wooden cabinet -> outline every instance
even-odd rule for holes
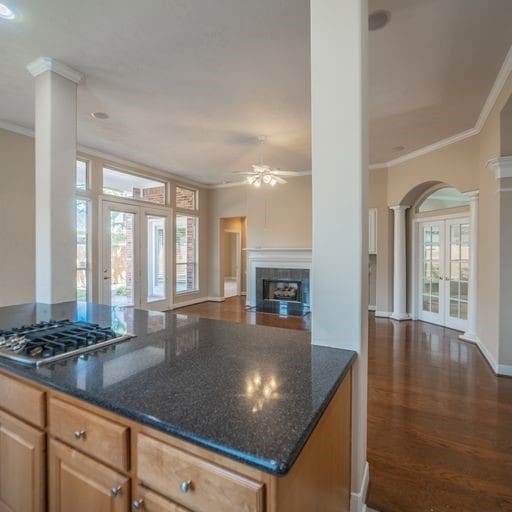
[[[146,512],[190,512],[178,505],[142,486],[138,486],[137,490],[134,496],[134,500],[132,506],[132,510],[140,510]]]
[[[125,476],[82,454],[58,441],[51,439],[49,449],[49,512],[127,512],[130,508],[129,479]]]
[[[45,449],[45,434],[4,412],[0,411],[0,512],[45,512],[45,468],[46,464]]]
[[[51,435],[107,464],[121,470],[129,470],[128,454],[129,434],[128,427],[106,419],[80,408],[58,399],[50,397],[48,409],[49,431]]]
[[[195,512],[262,512],[264,508],[264,496],[262,483],[254,481],[210,463],[161,441],[140,433],[137,438],[137,476],[145,485],[191,509]]]

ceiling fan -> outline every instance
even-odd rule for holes
[[[248,184],[252,185],[258,188],[263,184],[272,186],[273,187],[278,184],[285,184],[288,182],[281,176],[296,176],[299,174],[295,171],[283,171],[278,169],[274,169],[267,165],[252,165],[253,171],[238,171],[234,174],[244,175]]]

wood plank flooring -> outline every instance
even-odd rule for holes
[[[459,340],[458,332],[421,322],[397,322],[371,317],[369,323],[368,456],[370,467],[370,484],[368,505],[382,512],[512,512],[512,379],[495,376],[476,346]],[[204,317],[306,330],[310,328],[310,317],[282,318],[278,316],[244,311],[243,299],[233,298],[223,303],[206,303],[177,310]]]

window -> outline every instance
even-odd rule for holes
[[[184,187],[176,186],[176,207],[178,208],[190,210],[197,210],[197,191],[190,189]]]
[[[89,299],[89,272],[90,268],[89,261],[89,201],[85,199],[76,199],[76,231],[77,249],[76,280],[77,300],[86,301]]]
[[[84,160],[76,159],[76,188],[80,190],[85,190],[89,188],[88,185],[88,162]]]
[[[176,215],[176,292],[179,293],[194,291],[198,289],[197,263],[198,231],[198,218],[194,216],[180,215]]]
[[[447,187],[435,191],[424,199],[417,209],[418,213],[428,212],[464,206],[469,205],[470,200],[456,189]]]
[[[166,204],[166,183],[157,180],[151,179],[104,167],[103,170],[103,193],[105,194],[150,202],[160,204]]]

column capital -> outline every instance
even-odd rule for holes
[[[494,173],[496,179],[508,178],[512,178],[512,156],[507,156],[496,158],[491,160],[487,163],[486,168],[490,171]]]
[[[404,212],[411,207],[407,205],[396,205],[394,206],[389,206],[390,209],[394,211]]]
[[[479,190],[476,190],[472,191],[465,192],[462,194],[472,201],[477,200],[479,197]]]
[[[42,56],[30,63],[26,66],[27,70],[35,77],[36,77],[47,71],[51,71],[77,84],[81,82],[84,76],[83,74],[55,59]]]

